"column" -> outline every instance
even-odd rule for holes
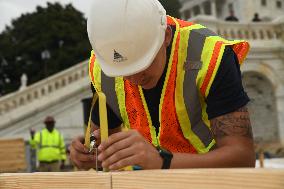
[[[211,0],[211,12],[212,16],[217,17],[216,10],[216,1],[215,0]]]
[[[203,4],[202,2],[200,6],[199,4],[200,13],[201,15],[205,15],[205,13],[204,9],[205,9]]]

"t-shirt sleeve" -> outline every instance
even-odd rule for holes
[[[206,100],[207,106],[207,112],[209,120],[222,115],[233,112],[244,106],[249,102],[249,98],[243,88],[240,67],[237,56],[234,52],[231,47],[226,47],[224,54],[215,78],[213,82],[210,90]]]
[[[108,104],[107,105],[107,109],[108,125],[109,129],[113,129],[119,127],[122,123],[121,119],[117,116]],[[92,113],[92,118],[91,118],[94,124],[97,124],[95,125],[100,126],[99,111],[99,106],[98,99],[94,106]]]

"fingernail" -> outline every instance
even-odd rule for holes
[[[104,147],[100,144],[98,148],[101,152],[103,148]]]
[[[102,156],[100,154],[98,157],[99,162],[100,161],[102,161]]]

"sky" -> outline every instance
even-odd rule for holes
[[[11,20],[20,17],[21,14],[34,12],[36,10],[36,6],[41,5],[39,6],[45,7],[47,6],[47,2],[59,2],[64,5],[69,3],[73,4],[74,7],[80,11],[85,14],[85,18],[88,15],[89,11],[89,6],[92,0],[0,0],[0,33],[3,31],[6,25],[11,25]]]

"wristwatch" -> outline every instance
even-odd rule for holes
[[[169,169],[171,164],[171,161],[173,157],[173,154],[169,151],[159,146],[157,146],[156,149],[158,150],[159,154],[162,158],[163,160],[162,169]]]

